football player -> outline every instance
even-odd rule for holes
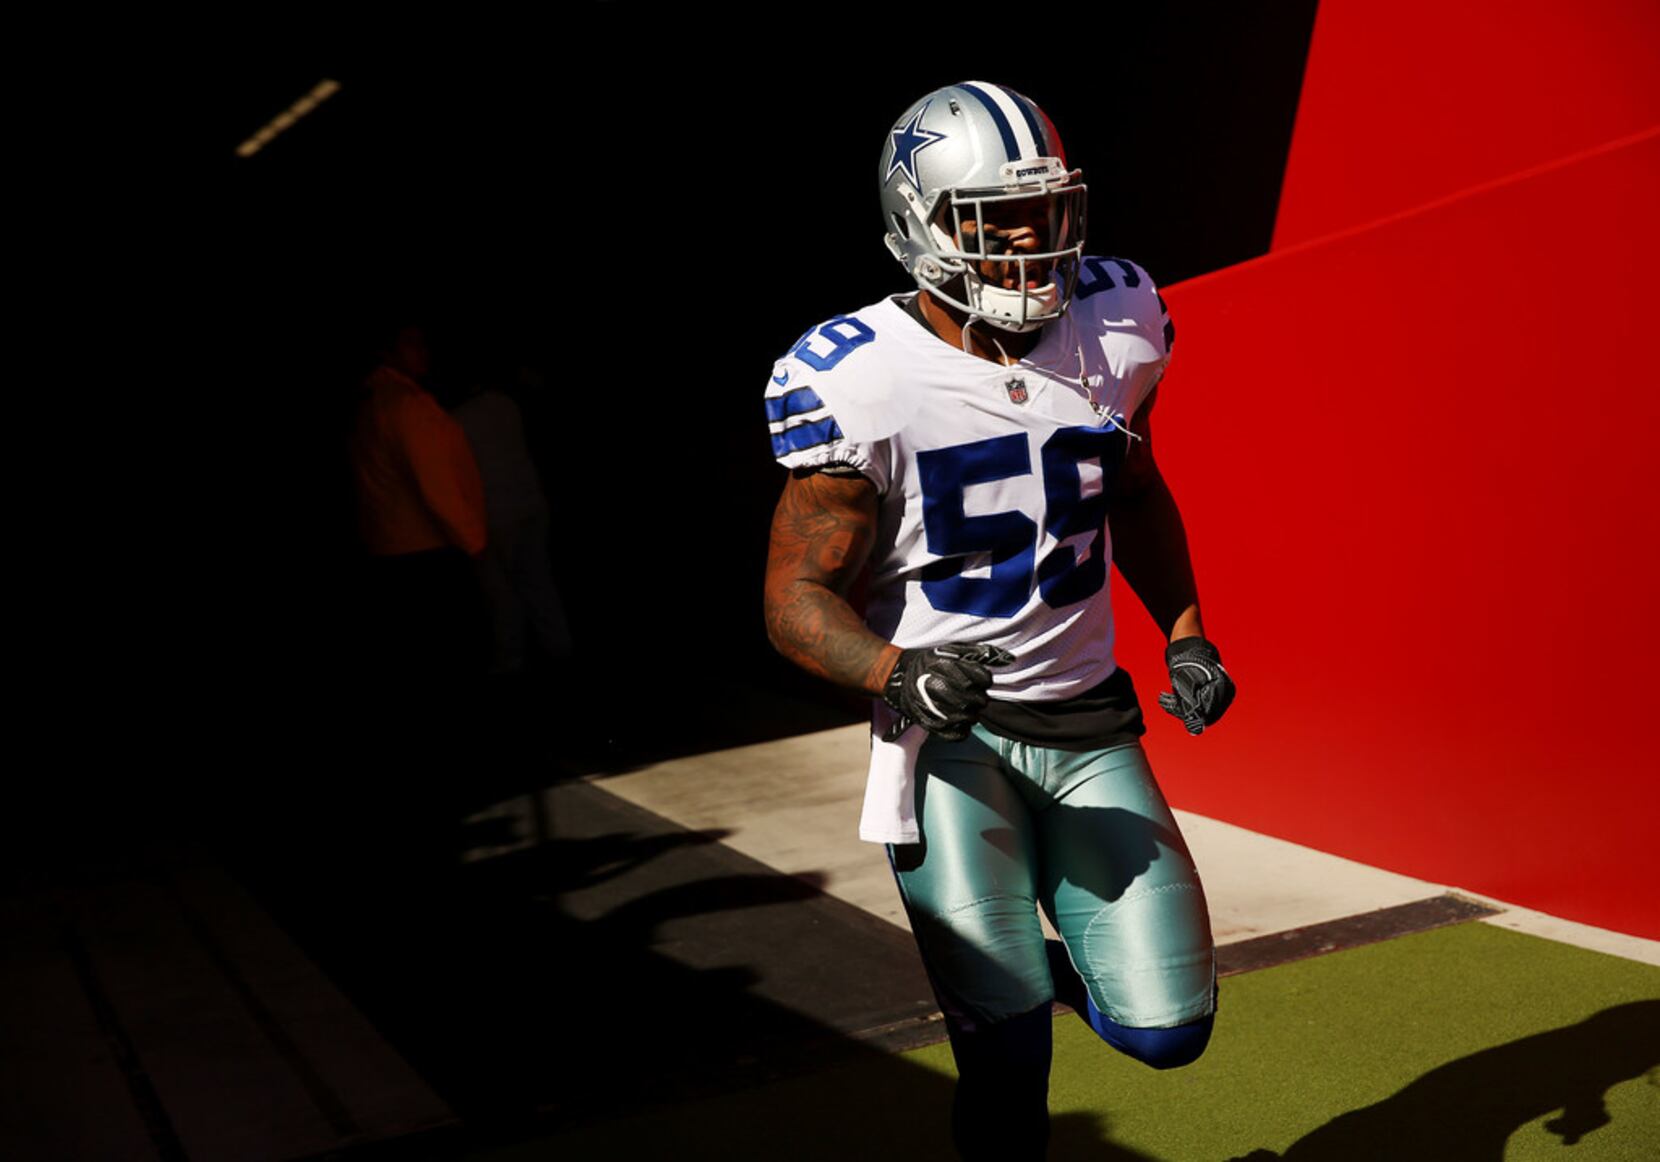
[[[952,1134],[963,1157],[1040,1157],[1046,1138],[1052,999],[1067,1001],[1107,1043],[1159,1069],[1187,1064],[1207,1045],[1216,999],[1213,949],[1201,880],[1139,742],[1145,728],[1131,677],[1115,663],[1107,567],[1114,561],[1167,637],[1172,688],[1159,702],[1196,735],[1222,716],[1234,685],[1204,634],[1182,520],[1153,459],[1150,414],[1175,333],[1150,275],[1133,261],[1085,255],[1085,188],[1050,120],[1034,102],[1004,86],[970,81],[930,92],[905,112],[885,139],[878,175],[886,245],[919,287],[810,328],[775,365],[765,395],[774,455],[790,472],[773,520],[764,600],[770,640],[809,672],[873,696],[872,752],[859,835],[885,846],[959,1066]],[[863,619],[845,597],[867,563],[872,577]],[[1064,940],[1045,944],[1039,906]]]

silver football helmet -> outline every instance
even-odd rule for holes
[[[1034,102],[1004,86],[972,81],[940,88],[916,101],[892,128],[880,157],[880,200],[888,248],[923,290],[974,318],[1016,333],[1033,330],[1062,315],[1072,296],[1084,247],[1086,190],[1079,170],[1068,170],[1061,140],[1052,122]],[[1015,289],[993,285],[978,272],[984,261],[1014,266]],[[1006,237],[1009,222],[1019,222],[1035,231],[1037,238],[1012,247]],[[961,288],[945,289],[960,277]]]

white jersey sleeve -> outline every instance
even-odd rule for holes
[[[885,362],[867,349],[877,335],[859,313],[840,315],[807,331],[775,365],[766,390],[765,404],[774,458],[788,469],[846,466],[873,480],[879,494],[886,494],[892,480],[891,449],[887,438],[904,426],[908,406],[902,393],[893,392]]]
[[[1088,256],[1082,262],[1070,313],[1084,333],[1084,341],[1099,351],[1108,371],[1110,407],[1127,421],[1133,418],[1163,375],[1173,347],[1175,331],[1166,305],[1151,276],[1135,262],[1119,258]]]

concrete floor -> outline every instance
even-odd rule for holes
[[[0,896],[0,1029],[0,1156],[285,1159],[364,1146],[422,1159],[598,1115],[612,1076],[631,1070],[630,1102],[681,1100],[857,1056],[903,1075],[908,1068],[892,1051],[931,1031],[933,1007],[881,847],[857,840],[868,735],[855,724],[649,763],[612,775],[502,777],[493,789],[470,776],[462,800],[371,786],[348,811],[331,797],[262,800],[263,833],[237,826],[238,814],[174,818],[167,812],[78,845],[49,830],[29,852],[50,858]],[[1182,811],[1177,815],[1205,878],[1215,935],[1226,954],[1295,944],[1383,909],[1434,910],[1448,887],[1393,874]],[[1504,910],[1482,921],[1659,965],[1660,945],[1489,901]],[[653,1052],[644,1074],[637,1046],[662,1032],[652,997],[675,997],[677,1035]]]
[[[722,843],[787,875],[812,876],[824,891],[901,927],[908,926],[881,846],[860,841],[856,833],[868,752],[868,728],[854,725],[677,759],[621,774],[593,778],[604,790],[690,829],[723,831]],[[1660,966],[1660,944],[1547,916],[1446,885],[1424,882],[1180,810],[1175,812],[1204,878],[1215,939],[1220,945],[1457,891],[1505,909],[1486,922]]]

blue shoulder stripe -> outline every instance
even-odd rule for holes
[[[804,451],[844,437],[833,417],[811,424],[799,424],[783,433],[772,436],[772,446],[774,457],[781,457],[789,453]]]
[[[779,422],[791,416],[815,410],[825,406],[812,387],[802,386],[778,396],[768,396],[765,401],[768,422]]]

